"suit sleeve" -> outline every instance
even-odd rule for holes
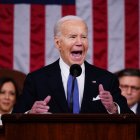
[[[11,113],[24,113],[29,110],[30,110],[32,106],[36,99],[36,97],[34,85],[33,80],[30,75],[31,74],[28,74],[25,80],[22,94],[21,94],[17,100],[17,101],[13,109],[13,112]]]
[[[127,101],[124,96],[121,95],[121,91],[119,87],[119,82],[116,76],[113,75],[113,77],[110,91],[113,97],[113,101],[118,104],[118,105],[120,108],[120,114],[125,113],[133,113],[130,109],[127,104]]]

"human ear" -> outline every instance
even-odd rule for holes
[[[61,48],[60,41],[60,37],[56,36],[54,38],[55,46],[59,51]]]

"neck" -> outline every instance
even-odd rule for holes
[[[4,114],[8,114],[12,111],[11,110],[9,111],[4,111],[0,110],[0,114],[2,115]]]

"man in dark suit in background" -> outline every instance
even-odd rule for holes
[[[75,16],[65,16],[59,20],[56,24],[54,28],[54,40],[56,48],[58,49],[60,54],[60,58],[55,62],[38,70],[27,75],[24,85],[23,93],[20,98],[15,107],[13,112],[19,113],[17,112],[39,113],[71,113],[68,106],[67,99],[67,83],[69,74],[69,70],[71,65],[76,64],[80,65],[82,69],[82,72],[80,76],[76,78],[78,82],[79,98],[79,103],[80,109],[78,113],[107,113],[111,114],[122,113],[132,113],[132,112],[127,105],[126,99],[122,96],[119,87],[119,83],[115,75],[107,71],[92,65],[85,61],[86,56],[88,48],[88,28],[84,20],[79,17]]]
[[[122,94],[127,100],[128,105],[132,111],[136,114],[140,114],[140,70],[138,69],[130,68],[132,69],[128,68],[130,69],[124,69],[116,73],[119,79],[120,85],[120,89],[121,87],[122,93],[121,91]]]

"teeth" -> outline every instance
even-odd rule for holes
[[[73,56],[78,57],[82,55],[78,53],[76,54],[77,53],[72,53]]]

